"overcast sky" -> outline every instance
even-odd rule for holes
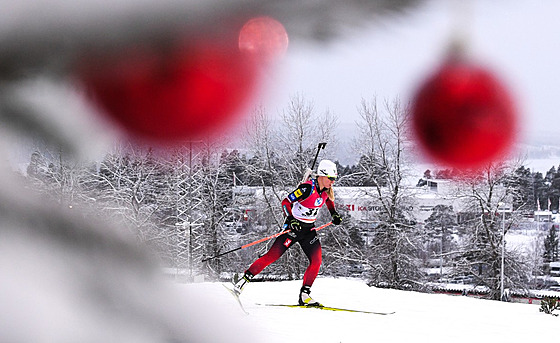
[[[487,66],[499,76],[510,90],[517,103],[522,122],[521,142],[543,143],[550,142],[550,133],[556,133],[554,144],[560,146],[560,126],[557,119],[557,104],[560,98],[560,0],[428,0],[419,7],[399,16],[372,17],[369,27],[349,28],[350,32],[329,44],[313,44],[293,36],[286,55],[271,78],[274,87],[264,103],[270,113],[275,114],[286,108],[290,97],[298,93],[313,103],[318,114],[328,110],[339,118],[340,123],[351,125],[359,118],[357,109],[362,98],[370,101],[374,95],[380,100],[391,100],[398,96],[405,101],[409,100],[419,83],[441,63],[453,32],[460,29],[466,34],[472,55]],[[7,35],[20,26],[10,27],[10,20],[5,20],[0,33]],[[26,6],[22,6],[20,19],[27,24],[34,13],[25,10]],[[71,14],[75,10],[88,19],[88,11],[75,6],[65,7]],[[98,16],[109,10],[100,2],[85,2],[104,9],[94,13]],[[67,25],[80,25],[81,21],[67,19]],[[55,19],[61,20],[67,18],[66,12],[61,12]],[[139,3],[153,4],[149,1],[135,0]],[[64,0],[59,0],[59,5],[68,3]],[[546,133],[546,139],[537,139]],[[47,6],[48,0],[43,0],[43,5]]]
[[[291,42],[287,55],[278,70],[274,91],[267,106],[273,114],[285,107],[290,96],[296,93],[302,94],[306,100],[313,101],[316,111],[322,112],[328,109],[339,117],[340,123],[354,123],[358,118],[357,108],[362,98],[370,99],[374,94],[379,99],[392,99],[397,96],[407,101],[421,80],[433,70],[441,61],[452,34],[455,30],[463,30],[467,35],[471,54],[493,71],[509,88],[517,102],[523,125],[522,140],[534,140],[543,131],[560,133],[560,126],[557,119],[557,107],[560,95],[560,1],[499,0],[455,1],[436,0],[427,2],[419,8],[403,16],[377,20],[359,32],[338,40],[328,46]]]

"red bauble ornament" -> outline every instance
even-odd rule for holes
[[[489,163],[503,158],[515,141],[517,130],[517,116],[512,98],[501,82],[489,71],[481,66],[458,59],[451,59],[421,85],[413,100],[412,107],[412,126],[417,139],[427,155],[437,162],[446,166],[463,170],[481,168]]]
[[[85,84],[88,93],[101,110],[129,136],[151,142],[167,144],[217,135],[236,120],[253,94],[259,79],[260,67],[255,59],[239,51],[237,35],[232,35],[231,39],[220,38],[216,40],[190,41],[171,44],[164,46],[146,46],[124,49],[120,53],[109,56],[98,56],[82,60],[78,73],[79,80]]]
[[[273,18],[266,16],[251,18],[242,27],[239,34],[239,49],[244,52],[254,55],[264,63],[269,63],[285,55],[289,42],[288,35],[283,24]]]

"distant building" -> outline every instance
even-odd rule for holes
[[[351,215],[354,219],[362,221],[374,220],[375,214],[384,210],[382,206],[377,200],[377,190],[373,187],[335,187],[335,193],[337,206]],[[442,188],[434,186],[435,182],[430,184],[432,185],[419,188],[417,187],[409,187],[405,190],[409,195],[403,205],[405,210],[409,211],[417,221],[422,222],[426,220],[431,214],[435,206],[440,205],[446,205],[456,208],[458,204],[456,199],[445,192]]]
[[[449,180],[421,178],[416,185],[406,185],[402,187],[407,196],[402,206],[413,215],[417,222],[423,222],[430,216],[437,205],[451,206],[456,213],[464,212],[465,207],[464,200],[457,197],[453,182]],[[356,220],[366,222],[375,220],[376,214],[384,210],[378,199],[377,189],[373,187],[345,187],[335,186],[335,202],[338,209],[349,214]],[[256,199],[263,199],[265,194],[273,194],[273,190],[267,187],[236,186],[233,193],[240,202],[240,209],[250,221],[253,216],[257,215],[255,205]],[[499,207],[498,211],[511,212],[511,204],[505,204]],[[278,196],[283,197],[288,193],[283,192]]]
[[[553,221],[552,218],[553,213],[551,211],[547,210],[541,210],[539,211],[535,211],[534,214],[534,221],[537,222],[551,222]]]

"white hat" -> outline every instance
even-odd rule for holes
[[[318,166],[317,171],[317,175],[320,176],[332,177],[336,178],[338,175],[336,165],[332,161],[328,160],[321,160]]]

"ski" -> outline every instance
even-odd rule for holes
[[[359,310],[341,308],[324,306],[320,307],[321,306],[308,306],[300,305],[278,304],[258,304],[256,305],[269,306],[283,307],[298,308],[310,308],[322,310],[333,311],[345,312],[360,313],[370,314],[383,315],[390,315],[396,313],[394,312],[379,312]]]
[[[247,315],[249,314],[245,309],[239,297],[239,296],[234,290],[222,283],[222,284],[236,300],[240,307],[243,312]]]

